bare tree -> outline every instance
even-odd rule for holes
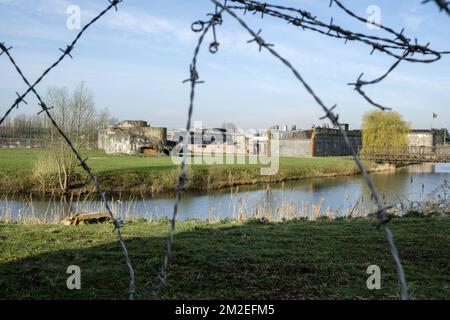
[[[57,168],[56,174],[61,191],[65,193],[67,192],[71,184],[74,174],[76,160],[68,147],[57,133],[53,127],[51,133],[51,146],[53,154],[52,159],[48,159],[49,163],[55,162],[57,166],[48,166],[51,168]],[[54,87],[47,90],[46,104],[53,107],[52,114],[62,129],[72,137],[72,131],[75,111],[71,110],[73,103],[71,101],[67,88],[62,88]],[[74,137],[73,144],[78,145],[75,137]],[[37,163],[42,165],[42,161]]]
[[[49,106],[54,107],[51,111],[52,115],[60,127],[70,138],[74,146],[78,149],[87,147],[94,134],[95,137],[100,125],[107,125],[111,118],[106,110],[97,113],[93,99],[93,95],[82,81],[70,94],[67,88],[59,87],[53,87],[48,89],[45,103]],[[38,161],[36,166],[46,166],[47,170],[44,168],[36,168],[36,172],[41,173],[39,178],[41,186],[49,185],[53,186],[56,184],[54,181],[43,184],[42,179],[52,177],[57,180],[58,187],[63,193],[67,193],[73,182],[75,175],[76,164],[77,160],[67,144],[62,139],[56,130],[52,126],[50,137],[50,144],[52,151],[51,157],[47,157],[44,161]],[[57,170],[49,175],[48,170]]]

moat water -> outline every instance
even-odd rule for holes
[[[281,208],[306,212],[309,215],[312,211],[333,212],[337,215],[342,215],[356,207],[361,211],[374,209],[374,204],[370,192],[361,175],[353,176],[326,178],[316,178],[271,185],[269,189],[265,185],[244,186],[206,192],[184,192],[179,209],[179,220],[193,219],[214,220],[229,218],[237,218],[240,213],[258,214],[262,212],[279,212]],[[373,173],[371,176],[385,203],[396,205],[413,201],[424,201],[436,189],[450,179],[450,164],[422,164],[403,168],[393,171]],[[0,199],[0,219],[15,220],[30,217],[46,221],[56,221],[74,212],[93,212],[104,211],[104,205],[99,200],[73,199],[69,205],[62,199],[45,199],[38,196],[17,196],[12,198],[5,195]],[[115,215],[123,219],[134,218],[143,218],[151,221],[172,216],[175,196],[175,192],[158,194],[148,198],[133,196],[109,199]]]

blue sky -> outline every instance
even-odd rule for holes
[[[64,86],[71,88],[83,80],[92,91],[98,108],[107,108],[120,119],[143,119],[152,124],[170,127],[184,127],[189,97],[189,85],[181,82],[189,76],[189,66],[198,35],[190,31],[191,23],[206,16],[214,8],[209,0],[125,0],[116,12],[112,11],[88,30],[73,52],[74,60],[64,60],[37,88],[43,94],[49,86]],[[310,128],[312,124],[320,123],[321,110],[285,67],[266,52],[259,53],[256,45],[246,43],[251,37],[225,14],[223,24],[218,30],[218,39],[221,44],[219,53],[211,55],[205,47],[201,52],[198,68],[199,75],[206,83],[198,87],[194,118],[208,126],[218,126],[225,122],[233,122],[242,128],[265,128],[275,124],[295,124],[301,128]],[[292,62],[327,105],[337,104],[342,121],[359,128],[362,114],[372,108],[346,83],[352,82],[364,71],[367,79],[378,77],[393,63],[393,59],[377,53],[369,55],[371,49],[360,44],[349,44],[300,29],[274,19],[247,15],[246,20],[254,30],[263,29],[263,37]],[[66,28],[67,6],[78,5],[81,9],[81,23],[86,23],[108,4],[106,0],[0,0],[0,41],[15,47],[11,52],[30,80],[34,81],[60,54],[59,50],[71,42],[78,31]],[[416,128],[430,128],[433,111],[439,115],[434,127],[450,127],[450,55],[433,64],[402,64],[392,75],[379,85],[365,88],[367,93],[377,101],[398,111]],[[405,34],[411,38],[417,37],[422,44],[429,42],[435,50],[450,50],[450,19],[432,4],[421,5],[421,0],[357,0],[342,0],[357,13],[368,16],[366,9],[371,5],[378,5],[381,9],[382,23],[400,31],[405,26]],[[328,7],[329,0],[281,0],[275,2],[302,8],[327,21],[333,16],[335,23],[363,32],[369,32],[365,25],[352,21],[338,9]],[[0,56],[0,111],[4,111],[15,99],[16,91],[23,92],[26,88],[5,57]],[[14,113],[39,111],[35,97],[29,96],[27,106],[23,105]]]

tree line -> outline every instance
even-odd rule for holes
[[[30,178],[35,187],[42,192],[52,193],[57,192],[68,193],[75,180],[79,178],[80,173],[76,170],[77,160],[71,150],[44,113],[40,115],[29,115],[21,114],[4,123],[0,128],[0,143],[19,141],[21,146],[26,145],[47,147],[48,151],[36,159]],[[92,93],[82,81],[70,92],[66,87],[52,87],[47,90],[44,100],[57,124],[71,140],[73,145],[79,150],[85,148],[97,148],[98,131],[116,123],[117,119],[110,114],[107,109],[97,111]]]
[[[118,119],[112,116],[107,109],[102,109],[98,110],[95,105],[92,93],[82,81],[71,93],[66,87],[52,87],[48,89],[44,100],[47,105],[53,108],[50,112],[59,125],[78,146],[82,148],[97,148],[98,130],[106,128],[118,121]],[[0,142],[15,141],[32,142],[39,145],[49,147],[60,138],[46,115],[43,113],[39,115],[20,114],[12,118],[8,118],[0,127]]]

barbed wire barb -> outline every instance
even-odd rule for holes
[[[12,47],[6,47],[5,43],[1,42],[0,45],[0,56],[4,53],[12,49]]]
[[[438,6],[440,11],[444,11],[445,12],[450,16],[450,1],[446,0],[423,0],[422,3],[425,4],[431,2],[433,2]]]

